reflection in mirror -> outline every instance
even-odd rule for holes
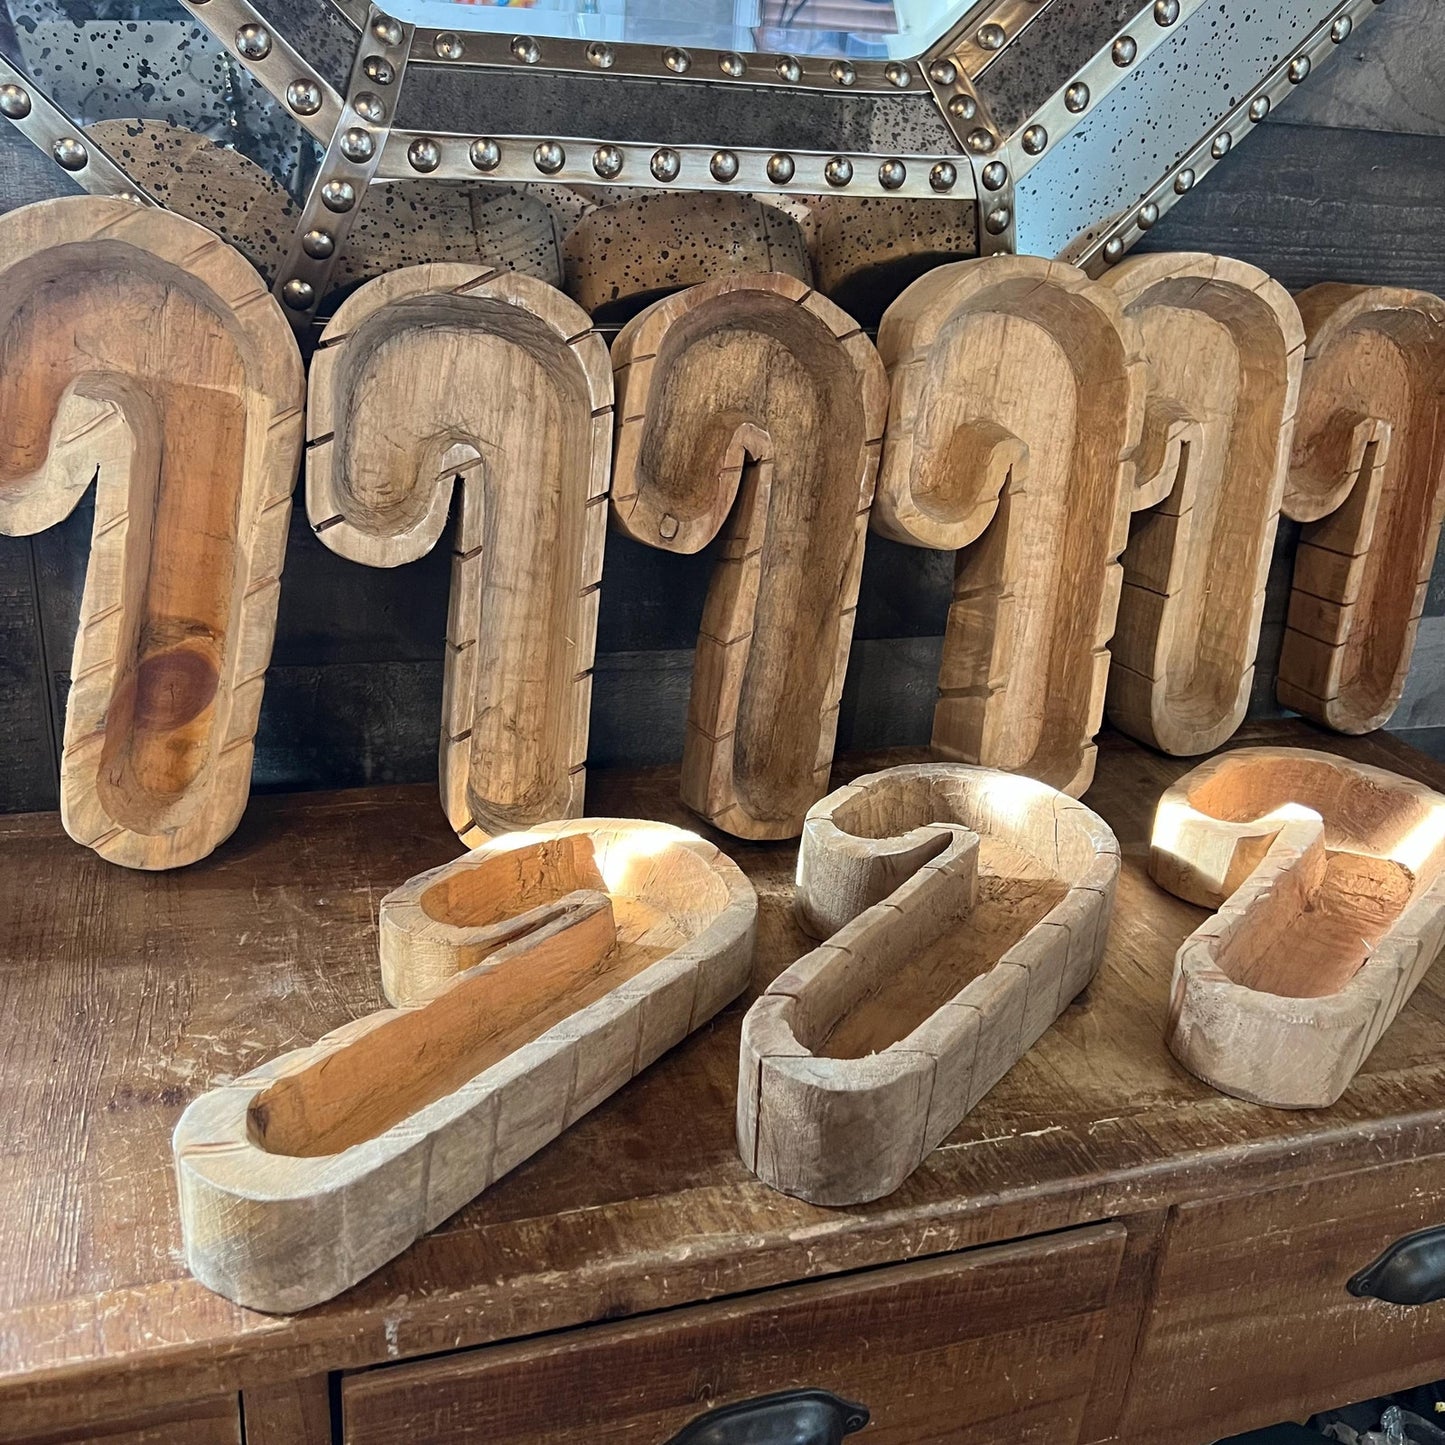
[[[696,0],[682,8],[666,0],[543,0],[523,6],[484,0],[400,0],[389,8],[400,19],[425,26],[509,33],[525,28],[527,34],[663,45],[692,45],[744,52],[760,51],[886,59],[916,57],[955,26],[971,8],[968,0]]]

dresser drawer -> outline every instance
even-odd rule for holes
[[[242,1445],[241,1417],[237,1395],[228,1395],[203,1402],[149,1412],[143,1416],[62,1430],[26,1439],[22,1445]]]
[[[1121,1438],[1131,1445],[1190,1445],[1439,1378],[1445,1374],[1445,1301],[1405,1307],[1349,1294],[1345,1283],[1398,1239],[1416,1230],[1445,1223],[1445,1157],[1432,1157],[1253,1195],[1178,1207],[1170,1219],[1149,1317],[1132,1375]]]
[[[503,1346],[352,1375],[341,1386],[346,1445],[425,1441],[432,1445],[661,1445],[710,1407],[795,1388],[818,1387],[867,1406],[873,1421],[860,1439],[878,1445],[967,1439],[970,1445],[1063,1445],[1076,1439],[1091,1385],[1126,1231],[1109,1223],[1042,1238],[879,1269]]]

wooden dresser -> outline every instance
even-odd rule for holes
[[[174,874],[127,873],[68,842],[53,814],[0,818],[0,1440],[246,1444],[447,1445],[661,1445],[711,1406],[805,1385],[826,1388],[872,1413],[859,1441],[1185,1445],[1445,1375],[1445,1303],[1406,1308],[1351,1297],[1344,1281],[1404,1233],[1445,1222],[1445,974],[1428,976],[1339,1104],[1326,1112],[1276,1112],[1217,1095],[1176,1066],[1161,1041],[1172,952],[1202,915],[1150,885],[1144,869],[1153,802],[1188,765],[1106,735],[1090,803],[1116,828],[1126,857],[1106,962],[1097,981],[898,1192],[872,1206],[824,1211],[770,1191],[741,1165],[732,1139],[740,1003],[391,1265],[333,1302],[288,1319],[248,1313],[196,1285],[182,1263],[168,1136],[185,1103],[208,1086],[381,1005],[374,933],[377,899],[393,885],[458,853],[429,786],[254,799],[238,835],[208,860]],[[794,848],[726,842],[761,893],[759,985],[806,948],[789,915]],[[1295,723],[1249,725],[1234,740],[1326,747],[1445,788],[1445,770],[1386,735],[1348,740]],[[676,800],[676,770],[589,778],[589,811],[691,822]],[[885,760],[845,759],[842,778]]]

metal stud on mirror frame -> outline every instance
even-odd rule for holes
[[[324,205],[330,210],[337,213],[349,212],[355,204],[356,192],[351,182],[333,179],[325,183],[321,189],[321,198]]]
[[[768,179],[775,184],[786,184],[791,181],[795,173],[795,163],[791,155],[784,153],[775,153],[768,158],[765,168]]]
[[[62,137],[54,142],[52,149],[52,155],[59,165],[66,170],[72,172],[80,171],[88,165],[90,157],[87,147],[80,141],[72,137]]]
[[[20,120],[26,118],[31,112],[32,102],[28,91],[20,85],[13,83],[8,83],[0,87],[0,113],[11,120]]]
[[[428,137],[421,137],[412,141],[408,148],[407,154],[408,162],[413,169],[421,173],[430,173],[438,168],[441,158],[441,149],[436,141]]]
[[[663,182],[670,182],[678,178],[681,168],[681,158],[677,151],[664,147],[655,151],[649,163],[649,169],[656,179]]]
[[[256,61],[264,60],[270,54],[273,42],[269,31],[262,25],[252,22],[241,26],[236,32],[235,41],[236,50],[246,59]]]
[[[319,86],[309,78],[299,77],[288,84],[286,91],[286,101],[291,110],[298,115],[309,116],[316,114],[320,110],[322,103],[322,96]]]

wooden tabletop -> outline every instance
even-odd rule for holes
[[[898,1192],[872,1205],[828,1211],[768,1190],[738,1160],[732,1131],[741,1002],[389,1266],[332,1302],[291,1318],[253,1314],[209,1293],[187,1275],[182,1254],[168,1138],[184,1105],[201,1091],[382,1005],[376,954],[376,902],[392,886],[459,853],[430,786],[254,798],[238,834],[206,861],[175,873],[143,874],[116,868],[66,839],[54,814],[0,817],[0,1099],[0,1438],[262,1383],[430,1353],[1004,1239],[1442,1149],[1445,1144],[1445,973],[1430,974],[1336,1107],[1315,1113],[1272,1111],[1218,1095],[1179,1069],[1161,1042],[1172,953],[1203,914],[1154,888],[1144,872],[1152,807],[1166,785],[1191,765],[1106,735],[1089,801],[1116,829],[1125,857],[1106,959],[1098,979]],[[757,987],[809,946],[789,917],[794,847],[719,839],[757,884],[761,902]],[[1293,722],[1249,725],[1233,743],[1293,743],[1336,751],[1445,788],[1445,769],[1385,734],[1351,740]],[[589,778],[589,811],[697,825],[676,801],[676,769]],[[917,753],[847,760],[843,778]]]

